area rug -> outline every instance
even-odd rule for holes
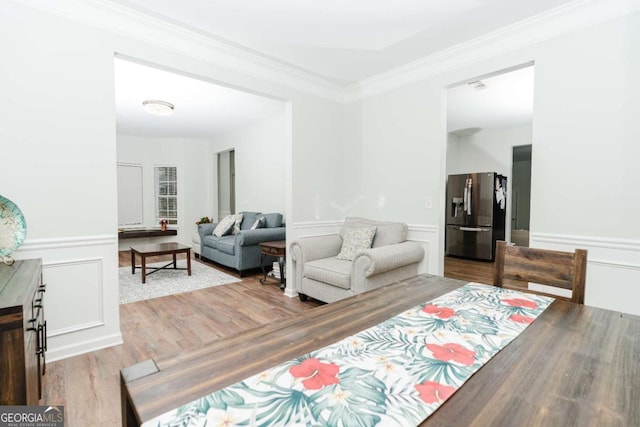
[[[137,269],[135,274],[131,274],[131,267],[125,267],[119,268],[119,278],[120,300],[121,304],[144,300],[216,286],[238,282],[242,280],[197,262],[191,262],[192,275],[188,276],[186,270],[165,269],[146,276],[146,284],[141,284],[141,271]],[[149,263],[147,267],[159,267],[167,263]],[[178,262],[178,268],[186,267],[186,261]]]

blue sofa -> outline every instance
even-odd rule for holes
[[[217,223],[202,224],[198,225],[198,231],[201,243],[201,257],[220,264],[237,270],[242,278],[245,271],[261,267],[261,260],[265,267],[270,266],[278,259],[272,256],[266,256],[262,260],[260,242],[286,240],[285,227],[282,221],[283,217],[280,213],[263,214],[259,212],[242,212],[244,216],[240,227],[240,231],[236,234],[230,234],[219,237],[212,235]],[[255,221],[261,216],[265,218],[264,228],[250,229]]]

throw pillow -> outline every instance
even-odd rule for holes
[[[343,236],[343,241],[340,253],[338,254],[337,259],[352,261],[358,253],[370,248],[376,232],[376,227],[371,227],[359,228],[346,231]]]
[[[240,231],[242,222],[243,220],[243,213],[239,213],[235,214],[235,222],[233,226],[232,234],[236,234]]]
[[[212,235],[219,237],[226,235],[230,232],[235,222],[235,215],[228,215],[221,220],[215,228]]]
[[[250,229],[254,230],[259,228],[263,228],[265,224],[265,218],[262,216],[257,218],[250,228]]]

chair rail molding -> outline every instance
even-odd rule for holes
[[[571,251],[577,248],[588,250],[587,261],[587,273],[585,299],[585,304],[635,315],[640,315],[640,307],[636,302],[640,297],[640,289],[637,285],[640,281],[640,263],[638,262],[640,249],[640,240],[587,236],[532,232],[530,236],[531,246],[564,251]]]

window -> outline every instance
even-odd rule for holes
[[[156,220],[167,219],[169,224],[177,224],[177,167],[157,166],[155,168],[156,209]]]

